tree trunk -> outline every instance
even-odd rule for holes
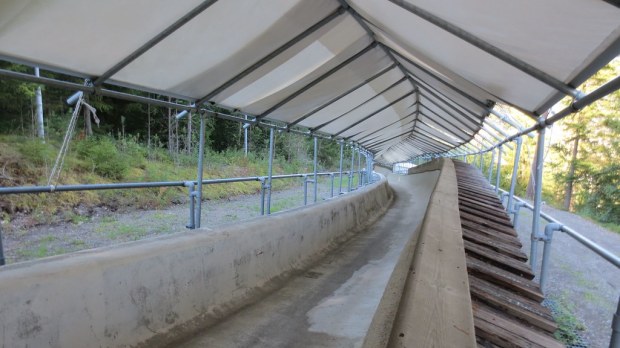
[[[533,160],[531,164],[531,166],[529,178],[526,190],[526,198],[530,200],[533,200],[534,196],[535,180],[536,164],[537,160],[537,153],[535,150]]]
[[[526,190],[526,198],[532,200],[534,199],[535,183],[535,177],[537,161],[538,161],[537,154],[538,142],[534,150],[534,158],[531,164],[531,167],[530,174]],[[545,119],[549,116],[549,111],[546,111],[541,117]],[[544,156],[543,159],[544,161]]]
[[[574,140],[572,155],[565,189],[564,202],[564,208],[566,211],[570,211],[571,203],[572,199],[575,170],[578,152],[578,148],[580,139],[578,135]]]

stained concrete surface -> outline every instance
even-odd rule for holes
[[[384,216],[341,246],[315,266],[303,274],[294,278],[283,287],[256,303],[241,310],[224,321],[175,346],[186,348],[205,347],[357,347],[361,346],[392,271],[404,246],[423,219],[429,199],[438,177],[438,170],[409,176],[389,175],[388,179],[396,194],[393,205]]]

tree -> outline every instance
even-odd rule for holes
[[[617,91],[593,104],[579,112],[568,117],[561,123],[563,134],[563,139],[553,146],[557,156],[554,165],[555,171],[554,176],[560,188],[564,208],[583,211],[597,219],[607,221],[620,221],[620,194],[618,186],[618,169],[620,165],[620,120],[618,116],[618,112],[620,105],[620,92]],[[580,89],[588,94],[616,76],[620,75],[620,59],[615,59],[582,85]]]

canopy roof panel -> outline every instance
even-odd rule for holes
[[[504,0],[443,1],[423,0],[267,0],[258,2],[247,0],[182,0],[173,2],[160,0],[109,1],[85,0],[8,0],[0,2],[0,58],[89,79],[96,86],[121,85],[183,99],[200,107],[207,102],[240,111],[259,121],[277,121],[337,139],[350,140],[376,154],[383,163],[399,162],[420,154],[444,152],[473,140],[487,144],[503,135],[482,125],[496,103],[512,105],[534,118],[565,96],[580,97],[577,86],[620,53],[620,8],[601,0],[546,0],[519,2]]]

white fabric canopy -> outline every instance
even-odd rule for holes
[[[382,162],[395,163],[423,154],[445,152],[471,140],[482,129],[484,119],[496,103],[512,105],[536,117],[567,94],[578,95],[573,89],[620,53],[620,9],[603,0],[473,0],[467,1],[401,0],[222,0],[218,1],[112,0],[5,0],[0,3],[0,58],[107,83],[124,86],[196,102],[211,102],[265,120],[278,121],[356,143],[374,153]]]

